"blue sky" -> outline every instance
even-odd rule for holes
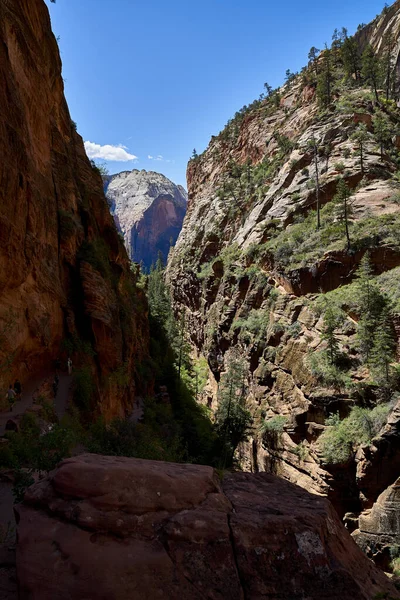
[[[352,33],[360,22],[369,22],[383,7],[384,2],[375,0],[298,1],[242,0],[101,0],[58,0],[55,5],[46,0],[49,6],[55,35],[60,37],[60,45],[67,98],[72,117],[85,141],[91,142],[89,152],[117,159],[106,163],[111,173],[134,168],[159,171],[177,183],[186,185],[186,164],[194,147],[199,153],[205,149],[211,136],[217,134],[238,109],[258,97],[266,80],[275,87],[282,83],[286,69],[298,70],[306,63],[308,51],[312,45],[321,48],[326,40],[329,44],[334,28],[345,26]]]

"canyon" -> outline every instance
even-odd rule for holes
[[[89,161],[66,104],[59,51],[44,0],[0,0],[0,143],[3,159],[0,169],[0,386],[18,376],[24,384],[40,375],[53,375],[55,361],[73,357],[73,397],[67,402],[72,426],[51,413],[51,379],[46,382],[46,396],[18,420],[1,442],[2,475],[15,483],[17,535],[16,564],[20,599],[233,598],[378,600],[400,598],[396,582],[385,575],[400,544],[398,479],[400,475],[400,402],[395,375],[384,385],[379,377],[395,370],[394,339],[399,344],[400,204],[397,124],[400,118],[396,101],[374,97],[369,85],[358,85],[359,71],[346,80],[339,57],[324,50],[319,59],[322,70],[331,56],[337,75],[329,102],[322,102],[314,64],[238,112],[202,155],[193,157],[188,166],[188,195],[159,174],[133,170],[103,179],[97,166]],[[366,286],[387,312],[387,354],[378,374],[363,359],[358,340],[363,316],[358,303]],[[378,57],[386,54],[384,40],[390,39],[390,66],[398,71],[400,36],[400,4],[398,0],[353,38],[360,54],[370,42]],[[251,416],[251,426],[234,449],[232,464],[228,465],[226,441],[231,407],[238,397]],[[223,388],[233,363],[239,366],[237,391],[229,396],[228,419],[219,438],[216,426]],[[169,254],[166,277],[171,290],[175,319],[168,314],[171,306],[161,269],[145,278],[127,256],[124,241],[132,258],[149,268],[158,253]],[[311,359],[326,356],[330,344],[334,358],[341,357],[347,368],[327,369]],[[187,447],[207,440],[210,447],[197,449],[196,461],[211,455],[210,466],[196,464]],[[339,432],[327,456],[320,441]],[[348,437],[360,423],[364,426],[358,440]],[[40,447],[55,432],[57,445]],[[206,366],[206,383],[200,387],[201,364]],[[329,309],[333,314],[330,336],[327,326]],[[350,202],[351,214],[342,210]]]
[[[332,77],[334,50],[326,50],[319,55],[319,72],[328,73],[333,98],[324,108],[312,61],[300,74],[292,76],[284,86],[238,111],[220,134],[213,136],[207,149],[189,162],[187,173],[189,202],[183,228],[168,264],[167,274],[172,290],[175,310],[185,322],[195,356],[206,358],[210,370],[202,401],[217,414],[222,380],[238,357],[242,362],[243,391],[239,392],[254,421],[251,433],[237,450],[237,459],[244,471],[273,473],[314,493],[327,496],[352,530],[367,525],[367,513],[399,475],[399,409],[398,384],[393,384],[390,401],[382,408],[379,392],[361,363],[357,345],[360,316],[356,308],[361,264],[369,263],[369,277],[375,277],[377,289],[394,307],[391,327],[398,339],[398,296],[400,253],[397,236],[400,215],[396,162],[398,139],[394,134],[399,114],[395,104],[378,105],[368,87],[353,85],[358,71],[344,87]],[[361,26],[353,39],[360,58],[368,43],[380,56],[387,56],[384,41],[390,39],[390,65],[398,73],[400,37],[400,2],[396,2],[367,26]],[[378,424],[369,441],[359,441],[343,459],[324,458],[319,441],[339,431],[339,424],[357,414],[366,415],[376,407],[389,416]],[[348,383],[343,381],[340,369],[333,374],[312,362],[326,353],[326,332],[324,314],[327,305],[340,309],[344,321],[337,328],[337,344],[344,359],[357,366],[350,370]],[[377,537],[364,531],[353,534],[379,563],[390,563],[390,546],[399,544],[400,538],[395,534],[390,543],[375,544]],[[382,109],[388,121],[388,144],[383,151],[376,142],[377,120]],[[343,181],[350,213],[340,216],[339,179]],[[361,161],[357,132],[364,131]],[[351,238],[346,248],[345,219]],[[385,514],[381,504],[375,510],[376,514]],[[316,228],[318,208],[321,225]],[[386,524],[393,518],[385,513]],[[338,442],[337,450],[348,442]],[[397,498],[393,510],[398,515]]]

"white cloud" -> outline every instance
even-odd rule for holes
[[[155,156],[149,155],[148,154],[148,159],[158,161],[163,161],[165,160],[163,156],[162,155],[158,155],[154,157]],[[165,162],[169,162],[168,160]]]
[[[154,157],[150,155],[148,155],[148,159],[152,160]]]
[[[102,159],[107,161],[126,162],[136,160],[137,156],[129,153],[127,147],[122,145],[103,145],[103,146],[89,141],[85,141],[85,148],[87,155],[90,159]]]

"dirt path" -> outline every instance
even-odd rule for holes
[[[144,417],[144,402],[142,398],[138,398],[136,402],[135,403],[134,409],[128,419],[131,422],[137,423],[138,422]]]

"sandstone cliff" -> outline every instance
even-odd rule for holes
[[[159,251],[166,261],[170,246],[174,244],[180,232],[186,211],[187,195],[183,188],[174,184],[162,174],[136,170],[105,177],[105,192],[118,228],[123,235],[128,252],[132,260],[143,265],[147,271],[156,262]]]
[[[317,97],[312,65],[278,91],[240,110],[200,157],[190,161],[188,168],[188,210],[180,236],[170,258],[168,272],[177,311],[185,311],[190,338],[196,352],[208,358],[209,378],[203,400],[216,410],[218,403],[218,386],[233,350],[239,352],[246,366],[246,402],[255,420],[250,442],[241,446],[238,457],[246,470],[272,472],[315,492],[328,495],[341,515],[371,507],[379,494],[399,476],[398,411],[395,397],[384,407],[390,419],[371,444],[359,442],[358,450],[354,447],[346,460],[330,466],[322,457],[317,439],[333,424],[326,419],[338,414],[342,421],[356,404],[372,408],[380,401],[367,369],[361,366],[357,352],[357,322],[360,316],[353,308],[357,289],[350,285],[363,256],[368,250],[379,288],[390,294],[395,306],[392,326],[398,331],[400,246],[397,233],[400,223],[397,139],[394,135],[400,121],[400,113],[394,102],[377,101],[367,85],[355,85],[352,77],[344,86],[335,79],[330,105],[323,108]],[[354,367],[349,372],[349,382],[322,382],[310,366],[309,355],[324,349],[321,293],[337,291],[329,300],[338,303],[346,318],[337,333],[343,353]],[[400,18],[399,1],[356,35],[356,45],[362,50],[368,42],[384,57],[384,40],[391,39],[391,68],[398,70]],[[347,246],[343,218],[338,211],[338,176],[346,182],[352,208],[350,227],[351,246]],[[389,130],[384,148],[377,142],[378,120],[383,118]],[[365,124],[362,161],[355,136],[360,124]],[[322,224],[317,230],[315,210],[319,201]]]
[[[71,354],[77,371],[85,364],[85,377],[91,393],[89,409],[99,408],[106,416],[121,414],[134,394],[133,373],[136,361],[146,355],[147,333],[145,309],[140,291],[136,289],[127,254],[118,236],[103,193],[101,176],[86,157],[82,140],[76,131],[64,97],[61,63],[56,40],[52,32],[47,8],[42,0],[7,0],[0,2],[0,151],[2,158],[0,169],[0,279],[1,384],[6,384],[17,374],[23,382],[39,371],[50,371],[52,361],[62,352]],[[124,379],[111,376],[123,370],[128,376]]]
[[[368,600],[400,597],[393,585],[364,555],[351,539],[328,502],[277,478],[266,474],[252,475],[241,473],[226,476],[221,483],[211,467],[156,462],[133,459],[86,455],[65,461],[49,477],[28,490],[23,504],[17,507],[19,541],[17,555],[20,600],[44,600],[63,599],[151,600],[162,597],[172,600],[228,599],[319,600]]]

